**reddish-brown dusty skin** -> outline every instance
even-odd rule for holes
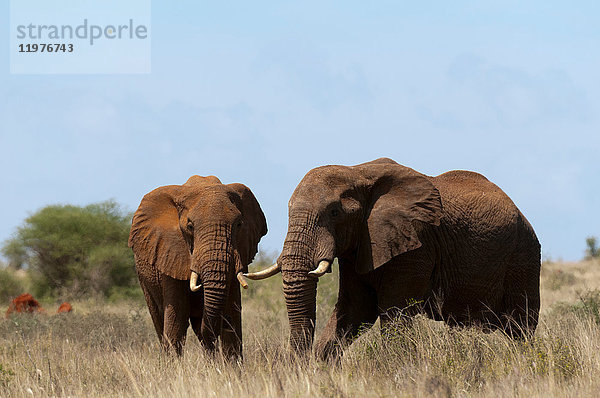
[[[215,176],[201,177],[192,175],[185,184],[162,186],[145,195],[133,217],[129,240],[129,245],[134,253],[138,277],[159,339],[167,352],[172,349],[181,356],[187,330],[190,325],[206,350],[213,350],[219,336],[225,356],[241,358],[242,346],[241,296],[237,275],[246,272],[258,249],[258,242],[267,232],[266,220],[258,202],[248,187],[240,183],[223,184]]]
[[[12,300],[6,313],[6,317],[8,317],[13,313],[29,313],[42,312],[43,310],[41,306],[38,301],[34,299],[32,295],[28,293],[24,293]]]
[[[57,313],[67,313],[72,311],[72,307],[70,303],[66,302],[63,302],[59,307],[57,311]]]

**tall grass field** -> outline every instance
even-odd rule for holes
[[[161,352],[145,303],[141,301],[119,301],[111,303],[91,300],[73,302],[74,313],[51,315],[58,303],[42,302],[48,314],[20,315],[0,320],[0,397],[289,397],[413,397],[424,396],[447,397],[567,397],[600,397],[600,260],[591,260],[578,263],[545,262],[542,267],[542,307],[539,327],[531,341],[514,341],[497,332],[484,333],[474,328],[451,329],[442,324],[419,316],[411,327],[399,326],[382,336],[377,325],[362,334],[337,363],[326,363],[315,359],[295,360],[289,356],[287,319],[279,275],[264,281],[253,282],[248,290],[243,291],[244,357],[242,362],[227,363],[221,356],[205,354],[190,329],[183,358],[179,359],[165,355]],[[318,333],[329,316],[337,297],[337,276],[335,272],[322,277],[318,289]]]

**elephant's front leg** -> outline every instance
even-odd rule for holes
[[[415,256],[410,262],[405,258],[403,262],[398,261],[382,269],[378,270],[374,276],[377,284],[378,309],[381,329],[384,334],[394,330],[396,326],[407,327],[411,325],[413,317],[419,313],[426,313],[433,314],[437,309],[437,304],[431,295],[431,284],[433,265],[427,258]]]
[[[240,358],[242,357],[242,339],[241,298],[240,288],[237,284],[232,286],[231,286],[224,313],[224,319],[222,325],[221,337],[223,354],[229,358],[235,357]]]
[[[185,343],[186,332],[189,325],[190,309],[190,305],[188,297],[188,282],[174,279],[165,275],[163,281],[164,313],[163,348],[168,352],[173,348],[177,355],[181,357],[183,347]]]
[[[378,315],[377,306],[377,297],[374,290],[360,279],[354,270],[353,265],[345,265],[340,261],[340,284],[338,301],[332,314],[324,330],[317,340],[316,351],[317,356],[322,359],[334,359],[340,355],[344,347],[350,344],[358,335],[362,328],[371,326],[376,320]]]

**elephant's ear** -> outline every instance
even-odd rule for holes
[[[178,211],[176,199],[182,188],[178,185],[159,187],[145,195],[133,217],[129,240],[129,245],[135,254],[138,271],[145,272],[144,268],[148,266],[148,273],[154,268],[175,279],[186,280],[190,278],[190,266],[191,258],[187,244],[180,229]]]
[[[260,240],[267,232],[267,226],[265,217],[259,204],[255,197],[249,188],[242,184],[236,183],[228,185],[239,195],[241,201],[241,210],[243,219],[242,230],[240,234],[240,240],[238,243],[238,249],[244,269],[247,273],[247,265],[251,263],[255,256],[258,250],[258,244]],[[235,270],[238,272],[242,270]]]
[[[368,182],[367,193],[366,219],[360,232],[356,266],[359,273],[365,273],[376,269],[398,255],[419,248],[422,244],[417,234],[415,221],[423,222],[434,225],[439,225],[442,211],[442,206],[439,192],[428,177],[404,166],[387,162],[372,162],[362,165],[356,166],[363,174]]]

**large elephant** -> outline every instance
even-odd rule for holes
[[[324,358],[339,353],[340,347],[351,342],[363,325],[372,325],[378,317],[383,326],[394,317],[422,312],[453,325],[480,325],[504,330],[512,336],[524,336],[533,333],[537,325],[539,306],[540,245],[530,224],[507,195],[482,175],[466,171],[451,171],[435,177],[430,177],[388,159],[378,160],[350,167],[333,165],[316,168],[307,173],[295,190],[289,202],[289,226],[282,253],[274,266],[257,274],[248,274],[251,279],[260,279],[281,271],[291,333],[291,345],[300,352],[310,349],[314,334],[317,279],[329,270],[334,258],[338,258],[340,279],[338,300],[332,315],[316,345],[317,354]]]
[[[249,188],[241,184],[223,184],[214,176],[205,177],[191,176],[185,184],[160,187],[145,195],[133,217],[128,245],[133,249],[138,277],[159,339],[167,351],[174,349],[177,354],[181,355],[189,323],[203,345],[211,351],[215,348],[216,339],[220,336],[224,353],[229,356],[241,356],[242,344],[241,311],[241,295],[237,280],[246,287],[242,274],[257,252],[257,244],[267,231],[265,216]]]

